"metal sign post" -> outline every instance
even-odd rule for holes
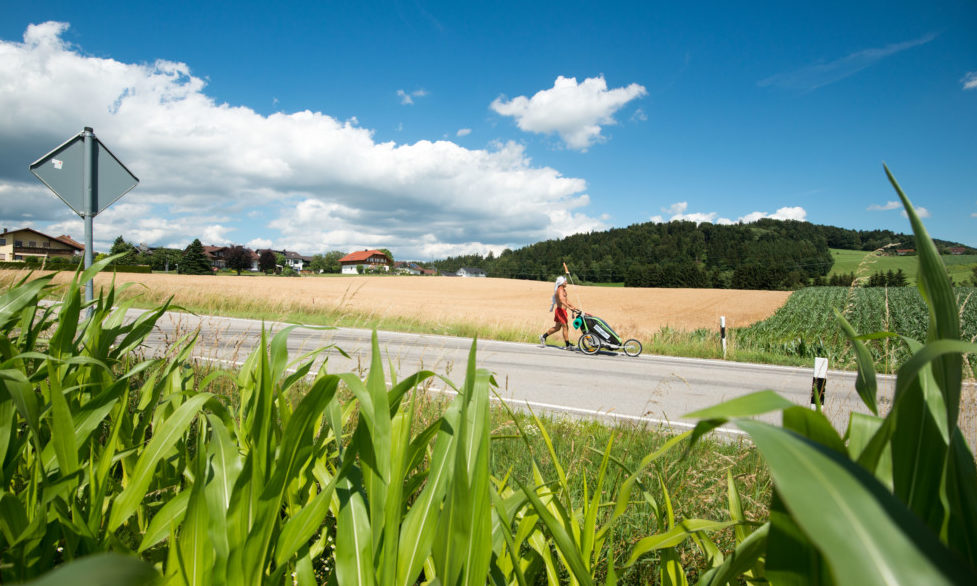
[[[93,218],[135,187],[139,181],[96,137],[91,127],[85,127],[83,131],[30,165],[30,171],[84,220],[85,240],[85,250],[84,261],[86,269],[93,264]],[[92,279],[86,284],[85,301],[92,302],[94,287]]]

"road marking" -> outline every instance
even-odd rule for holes
[[[495,402],[515,406],[535,407],[550,412],[564,412],[577,414],[596,419],[609,419],[623,421],[646,423],[673,431],[675,427],[686,429],[693,429],[696,424],[639,416],[622,414],[606,411],[586,409],[514,398],[506,400],[495,395],[490,395],[489,400]],[[195,360],[228,364],[240,367],[245,362],[207,357],[191,357]],[[454,396],[459,392],[446,386],[438,388],[432,384],[425,391]],[[716,433],[738,436],[747,436],[742,430],[721,427],[712,431]],[[305,378],[312,379],[317,375],[309,373]],[[296,369],[286,369],[287,372],[295,373]]]

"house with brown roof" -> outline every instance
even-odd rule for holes
[[[48,259],[56,257],[67,258],[82,255],[84,251],[84,246],[65,235],[54,237],[42,233],[31,228],[23,228],[10,231],[4,229],[0,236],[0,261],[24,261],[29,257]]]
[[[358,274],[359,270],[358,267],[363,267],[363,271],[370,270],[374,271],[378,270],[389,271],[392,260],[384,253],[378,250],[364,250],[348,254],[339,260],[342,274]]]

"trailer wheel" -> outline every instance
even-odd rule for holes
[[[586,354],[594,354],[599,350],[601,345],[599,339],[591,333],[587,333],[580,337],[578,341],[578,347],[580,351]]]
[[[642,350],[642,345],[638,340],[634,339],[628,339],[623,345],[623,349],[626,354],[631,357],[635,357],[641,354]]]

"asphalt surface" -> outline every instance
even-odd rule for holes
[[[648,355],[632,357],[604,351],[592,356],[551,346],[484,340],[477,341],[477,365],[495,374],[499,397],[518,408],[630,422],[684,431],[696,423],[685,414],[760,390],[774,390],[797,405],[810,406],[813,367],[800,368]],[[171,313],[162,318],[148,343],[160,349],[183,334],[201,328],[194,357],[230,366],[243,361],[259,341],[262,321]],[[431,370],[458,385],[462,383],[473,340],[437,335],[378,332],[378,341],[385,360],[384,367],[394,366],[399,379],[421,369]],[[363,329],[298,327],[288,337],[289,353],[294,357],[325,347],[317,360],[328,360],[329,372],[358,372],[364,377],[370,362],[371,331]],[[842,433],[852,411],[868,413],[855,392],[855,372],[828,370],[824,412]],[[884,413],[895,388],[895,377],[879,376],[879,402]],[[968,438],[974,438],[973,422],[961,421]],[[779,412],[760,417],[775,424],[780,422]],[[277,331],[287,324],[264,323],[268,331]],[[972,398],[974,394],[972,383],[964,394]],[[433,390],[451,392],[442,383]],[[334,347],[342,348],[350,357],[343,357]]]

